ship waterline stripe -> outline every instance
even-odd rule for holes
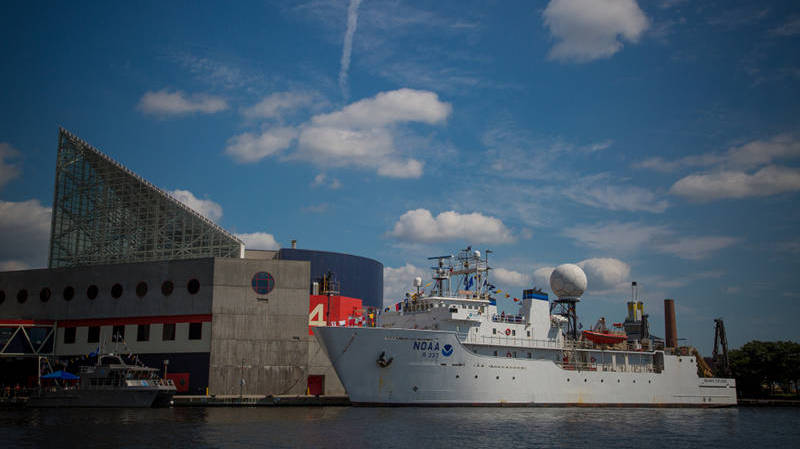
[[[132,317],[122,317],[94,319],[80,319],[64,320],[58,321],[57,325],[59,328],[70,327],[95,326],[99,326],[151,324],[161,323],[165,324],[182,323],[187,322],[191,323],[202,322],[209,322],[213,319],[211,314],[193,314],[191,315],[150,316]]]

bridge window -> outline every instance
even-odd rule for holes
[[[100,340],[100,326],[90,326],[88,329],[88,335],[87,342],[90,343],[98,343]]]
[[[114,326],[113,327],[112,338],[112,342],[120,342],[124,341],[125,333],[125,326],[123,325],[116,325]]]
[[[202,322],[197,322],[195,323],[189,323],[189,340],[202,340]]]
[[[64,328],[64,344],[71,344],[75,343],[76,337],[76,328],[74,327],[68,327]]]
[[[176,326],[175,323],[163,323],[162,337],[162,341],[171,341],[175,340],[175,330]]]
[[[150,328],[150,324],[140,324],[137,328],[137,341],[145,341],[143,342],[149,341]]]

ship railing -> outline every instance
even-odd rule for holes
[[[565,370],[588,371],[611,372],[644,373],[651,373],[655,372],[654,368],[652,364],[641,365],[635,364],[618,364],[614,366],[610,363],[587,362],[573,361],[569,360],[567,361],[559,360],[554,362],[558,366]]]
[[[462,343],[495,346],[523,347],[528,348],[563,349],[562,344],[555,340],[540,340],[522,337],[504,336],[484,336],[468,334],[463,338],[459,338]]]

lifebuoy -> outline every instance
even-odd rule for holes
[[[511,333],[511,331],[508,327],[505,331],[505,333],[508,337]]]

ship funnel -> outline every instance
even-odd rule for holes
[[[665,347],[670,348],[677,348],[677,330],[675,312],[675,305],[673,299],[664,299],[665,331]]]

